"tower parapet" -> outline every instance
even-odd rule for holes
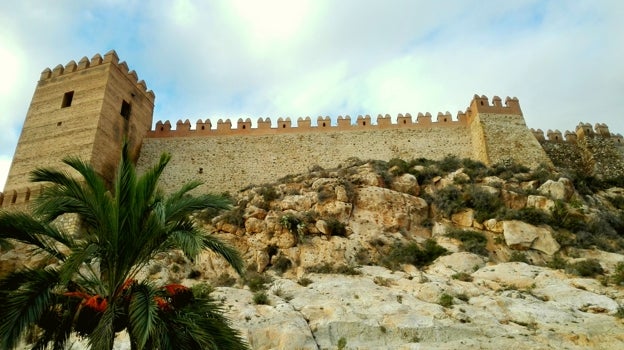
[[[51,167],[69,170],[60,160],[71,155],[89,162],[108,182],[113,179],[123,139],[129,140],[132,157],[137,158],[144,135],[151,129],[155,95],[125,62],[120,62],[116,52],[112,49],[103,56],[96,54],[90,59],[82,57],[77,64],[73,59],[64,65],[44,69],[40,76],[24,123],[4,190],[2,206],[28,201],[34,193],[30,191],[29,173],[39,167]]]

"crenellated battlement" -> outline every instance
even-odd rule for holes
[[[40,81],[43,82],[59,77],[65,76],[69,74],[109,64],[117,66],[126,77],[137,87],[139,91],[143,92],[149,100],[153,103],[155,99],[155,95],[152,91],[147,89],[147,86],[144,80],[139,80],[137,73],[133,70],[129,70],[128,64],[124,61],[120,62],[117,54],[115,50],[111,50],[102,57],[99,53],[94,55],[90,60],[85,56],[77,63],[73,60],[69,61],[65,66],[59,64],[52,69],[47,68],[42,71],[40,77]]]
[[[506,97],[504,106],[500,97],[494,95],[491,105],[486,95],[479,96],[475,94],[470,106],[464,111],[458,111],[454,118],[450,112],[438,112],[435,121],[431,113],[418,113],[415,119],[410,113],[399,114],[394,118],[387,114],[379,114],[375,119],[369,115],[359,115],[355,120],[349,115],[344,116],[340,115],[334,120],[328,116],[319,116],[314,123],[311,117],[299,118],[294,126],[291,117],[280,117],[274,122],[269,118],[258,118],[255,128],[252,124],[252,120],[248,118],[244,119],[240,118],[234,124],[233,119],[219,119],[215,125],[208,119],[198,119],[194,127],[188,119],[176,121],[174,129],[172,121],[158,121],[153,129],[145,136],[149,138],[235,135],[260,135],[284,133],[299,133],[374,130],[401,128],[429,128],[455,126],[468,126],[478,113],[522,115],[518,99],[514,97]]]
[[[31,200],[35,198],[41,194],[43,190],[43,186],[39,186],[38,188],[34,189],[30,187],[26,187],[21,189],[15,190],[10,190],[6,192],[0,192],[0,208],[21,207],[28,204]]]
[[[153,129],[146,136],[150,138],[173,137],[206,136],[231,135],[261,135],[283,133],[298,133],[373,130],[377,129],[438,127],[443,126],[466,126],[467,118],[465,113],[459,112],[455,120],[450,113],[438,113],[437,120],[433,123],[431,113],[419,113],[415,121],[410,113],[399,114],[393,119],[389,114],[379,115],[374,119],[369,115],[359,115],[354,121],[351,116],[338,116],[334,123],[329,116],[319,116],[313,124],[311,117],[299,118],[295,127],[290,117],[279,117],[275,123],[269,118],[259,118],[253,128],[251,118],[239,118],[234,125],[231,119],[219,119],[214,127],[210,119],[196,121],[194,127],[188,119],[184,121],[178,120],[175,124],[175,129],[170,121],[158,121]]]
[[[580,140],[586,138],[592,138],[598,136],[609,139],[611,139],[617,144],[624,144],[624,140],[622,134],[613,134],[609,131],[609,127],[603,123],[596,123],[592,128],[592,125],[588,123],[584,123],[580,122],[577,126],[574,131],[568,131],[562,132],[556,129],[554,130],[547,129],[546,138],[542,129],[531,129],[531,131],[540,143],[547,142],[563,142],[576,143]]]
[[[515,97],[506,97],[504,105],[503,106],[502,99],[498,96],[494,96],[492,99],[492,104],[490,104],[488,98],[484,95],[479,96],[475,94],[471,103],[469,110],[476,113],[489,114],[502,114],[519,115],[523,115],[520,107],[519,100]]]

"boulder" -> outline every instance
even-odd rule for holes
[[[527,201],[527,196],[513,191],[507,190],[501,190],[502,197],[504,204],[507,208],[514,209],[521,209],[526,207]]]
[[[568,201],[572,196],[575,192],[575,190],[572,181],[566,178],[560,178],[558,181],[548,180],[538,188],[538,191],[544,195],[556,200]]]
[[[554,208],[555,204],[553,200],[548,198],[544,196],[536,195],[529,195],[527,198],[527,207],[530,207],[543,210],[547,212],[549,212]]]
[[[517,220],[503,221],[503,232],[506,244],[511,248],[525,250],[531,248],[534,241],[539,237],[535,226]]]
[[[362,187],[357,190],[355,204],[352,215],[350,218],[350,224],[354,232],[360,232],[364,229],[367,230],[376,229],[379,231],[397,231],[402,230],[409,231],[418,227],[428,216],[428,207],[427,203],[424,199],[388,189],[377,187]]]
[[[463,227],[471,227],[473,226],[474,218],[474,210],[472,209],[464,209],[456,213],[451,216],[451,221],[456,224]]]
[[[413,174],[406,173],[396,178],[393,182],[391,186],[393,190],[413,195],[418,196],[420,192],[420,187],[418,183],[417,179]]]

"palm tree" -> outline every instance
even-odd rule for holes
[[[157,286],[147,280],[139,280],[139,272],[160,252],[179,249],[192,261],[205,248],[222,256],[240,275],[243,271],[243,262],[237,251],[210,235],[205,234],[193,221],[192,214],[207,208],[224,209],[230,204],[223,197],[212,195],[191,196],[188,192],[199,186],[196,181],[167,196],[157,190],[157,182],[171,156],[162,154],[159,162],[142,176],[138,176],[129,155],[128,145],[124,144],[116,176],[109,190],[104,179],[97,174],[92,166],[76,158],[67,158],[62,161],[81,175],[79,181],[66,173],[49,169],[37,169],[31,173],[31,181],[51,183],[35,201],[31,215],[23,212],[0,212],[0,241],[14,240],[32,246],[34,254],[47,254],[56,262],[52,265],[17,270],[0,280],[0,349],[15,348],[27,332],[35,335],[34,349],[63,349],[72,333],[86,337],[92,350],[112,349],[116,332],[126,329],[133,349],[248,349],[247,345],[230,325],[216,302],[210,298],[209,292],[177,285]],[[55,224],[55,220],[65,214],[77,214],[80,233],[72,234]]]

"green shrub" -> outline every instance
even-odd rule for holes
[[[582,218],[582,216],[576,215],[572,212],[569,209],[565,203],[557,199],[554,206],[551,210],[551,217],[552,215],[551,224],[554,226],[566,229],[575,232],[584,229],[586,225]]]
[[[345,337],[340,337],[337,344],[337,349],[340,350],[346,349],[345,348],[347,344],[347,341]]]
[[[584,277],[592,277],[598,275],[604,274],[604,271],[598,260],[594,259],[586,259],[588,260],[579,261],[575,263],[569,264],[568,265],[566,270],[571,273]]]
[[[339,265],[334,268],[334,273],[346,275],[359,275],[362,273],[353,266],[349,265],[345,265],[341,264],[343,265]]]
[[[309,285],[314,282],[310,279],[305,277],[302,277],[297,281],[300,285],[305,287]]]
[[[194,269],[192,269],[189,273],[187,277],[190,279],[198,279],[202,275],[201,271]]]
[[[617,310],[615,314],[614,315],[615,317],[620,319],[624,318],[624,306],[620,305],[619,305]]]
[[[611,280],[617,285],[624,285],[624,262],[619,262],[616,266],[613,275],[611,276]]]
[[[438,257],[447,253],[446,249],[438,245],[435,241],[430,239],[425,242],[423,248],[421,248],[415,243],[404,244],[400,243],[391,248],[391,250],[382,259],[380,263],[384,266],[391,269],[398,269],[401,264],[411,264],[418,267],[422,267],[427,265],[434,261]]]
[[[290,260],[284,256],[281,256],[277,258],[273,264],[273,268],[280,273],[283,273],[287,271],[292,265],[292,264],[291,260]]]
[[[208,298],[210,294],[214,291],[214,289],[210,284],[204,283],[198,283],[191,287],[191,291],[193,295],[195,298],[204,299]]]
[[[362,273],[356,269],[352,266],[344,265],[339,265],[335,266],[327,261],[326,263],[310,266],[306,268],[306,272],[311,273],[331,274],[331,273],[347,275],[359,275]]]
[[[228,211],[225,212],[221,217],[222,220],[227,223],[235,226],[241,228],[243,228],[245,224],[244,214],[245,208],[247,204],[246,202],[242,202],[237,206],[234,207]]]
[[[503,203],[499,196],[496,194],[491,193],[477,186],[469,186],[463,195],[464,199],[465,205],[475,210],[475,219],[480,222],[482,222],[489,218],[496,217],[496,213],[503,208]]]
[[[301,223],[301,219],[293,215],[289,214],[284,214],[286,215],[281,216],[279,220],[280,223],[282,227],[287,228],[291,233],[296,234],[298,225]]]
[[[245,282],[249,287],[252,292],[260,291],[266,288],[266,284],[270,283],[272,281],[271,277],[255,272],[248,271],[245,277]]]
[[[404,174],[409,172],[410,168],[410,164],[407,162],[401,159],[397,158],[394,158],[387,162],[387,168],[391,171],[392,175],[397,176]]]
[[[267,293],[264,291],[259,291],[255,293],[253,297],[253,302],[257,305],[268,305],[269,303],[269,299]]]
[[[461,160],[461,164],[464,169],[464,171],[473,181],[473,182],[486,176],[487,176],[487,167],[483,162],[473,160],[469,158],[464,158]]]
[[[515,174],[526,173],[530,171],[530,168],[514,161],[506,161],[504,162],[498,163],[491,166],[488,170],[488,176],[496,176],[506,180],[512,178]]]
[[[336,198],[335,191],[329,188],[323,187],[322,187],[318,189],[317,195],[317,199],[319,203],[323,203],[323,202]]]
[[[474,280],[473,279],[472,275],[465,272],[460,272],[453,274],[451,277],[454,279],[466,282],[470,282]]]
[[[439,161],[438,165],[439,169],[446,173],[454,171],[462,167],[462,163],[458,157],[454,155],[450,155],[446,155],[443,159]]]
[[[345,237],[346,235],[346,228],[345,224],[334,218],[330,218],[325,220],[327,224],[328,234],[332,236],[340,236]]]
[[[566,269],[567,265],[566,261],[560,254],[556,254],[547,264],[548,267],[554,269]]]
[[[453,304],[453,298],[451,295],[444,293],[441,295],[440,296],[438,302],[438,304],[446,308],[451,307]]]
[[[461,191],[457,186],[450,185],[441,189],[436,192],[433,197],[433,203],[438,210],[442,213],[444,217],[450,217],[450,216],[464,208],[465,206],[463,195]]]
[[[233,286],[236,282],[236,278],[231,276],[227,273],[224,272],[219,275],[214,282],[213,282],[215,286],[228,287],[229,287]]]
[[[499,214],[498,220],[519,220],[534,225],[551,224],[552,220],[550,215],[544,211],[536,208],[530,207],[526,207],[518,210],[510,209],[503,211]]]
[[[258,194],[262,196],[264,201],[267,202],[267,203],[279,198],[280,197],[278,193],[274,187],[270,185],[263,185],[263,186],[259,188],[256,190]]]
[[[513,251],[510,256],[509,259],[510,262],[522,262],[528,264],[530,263],[525,253],[518,251]]]
[[[470,230],[454,229],[447,233],[447,236],[458,240],[462,242],[462,248],[467,251],[475,254],[482,255],[488,255],[489,253],[486,248],[487,242],[487,237],[481,232]]]

